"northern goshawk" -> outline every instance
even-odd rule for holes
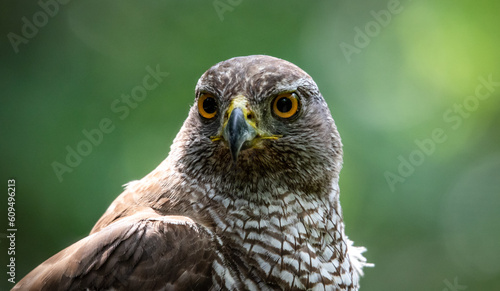
[[[188,117],[174,141],[168,156],[156,169],[142,179],[127,184],[125,190],[109,207],[88,236],[58,253],[37,267],[19,282],[14,289],[25,290],[357,290],[363,266],[369,265],[361,253],[366,249],[354,246],[345,234],[339,196],[338,178],[342,163],[342,147],[341,140],[327,105],[316,84],[310,76],[292,63],[271,56],[256,55],[234,58],[218,63],[202,75],[196,86],[196,98]]]

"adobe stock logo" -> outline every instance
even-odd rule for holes
[[[339,46],[347,62],[351,63],[353,54],[360,54],[364,48],[368,46],[373,38],[377,37],[381,32],[383,28],[387,27],[391,22],[394,16],[401,13],[404,9],[399,0],[389,0],[386,9],[383,9],[377,12],[373,10],[370,13],[373,19],[364,25],[363,29],[357,26],[353,27],[355,33],[352,44],[345,42],[341,42]]]
[[[416,168],[420,166],[425,162],[426,158],[432,155],[436,150],[439,144],[445,143],[448,139],[446,132],[451,130],[455,131],[460,128],[466,118],[472,117],[472,113],[478,110],[480,106],[480,102],[488,99],[496,90],[500,86],[500,82],[494,81],[491,73],[486,79],[482,76],[477,78],[479,82],[475,89],[474,94],[464,98],[461,103],[456,103],[452,106],[443,112],[442,117],[444,122],[448,128],[442,127],[436,127],[430,132],[429,136],[423,139],[414,139],[415,147],[408,155],[399,155],[397,158],[399,164],[396,171],[385,171],[384,176],[392,193],[395,191],[395,186],[399,183],[405,182],[409,177],[415,173]]]
[[[54,17],[59,13],[60,5],[64,5],[70,2],[70,0],[41,0],[37,2],[41,9],[33,14],[31,18],[23,17],[21,19],[22,23],[21,32],[21,36],[13,32],[8,32],[7,37],[16,55],[19,51],[19,46],[22,44],[28,44],[30,40],[34,38],[38,33],[40,29],[47,25],[50,19]]]
[[[244,1],[242,0],[214,0],[213,3],[214,8],[221,22],[222,21],[224,20],[224,14],[227,12],[231,12]]]
[[[51,163],[52,169],[60,182],[63,182],[63,175],[73,172],[75,168],[79,166],[82,162],[84,157],[88,156],[93,152],[94,148],[100,145],[103,141],[106,135],[112,133],[116,128],[116,122],[113,122],[113,118],[105,117],[100,120],[96,128],[90,129],[82,129],[83,138],[74,145],[69,145],[65,146],[66,156],[62,163],[56,160]],[[120,98],[116,98],[110,105],[110,110],[115,114],[120,114],[114,119],[124,120],[130,115],[131,111],[137,108],[139,104],[145,100],[148,96],[149,92],[157,88],[169,74],[160,70],[160,65],[156,65],[154,70],[149,66],[146,67],[147,74],[142,78],[142,83],[133,87],[129,94],[122,94]]]
[[[459,278],[455,277],[452,284],[448,279],[443,280],[446,286],[447,287],[442,290],[445,291],[457,291],[466,290],[467,288],[467,286],[465,285],[461,285],[458,283],[458,279]]]

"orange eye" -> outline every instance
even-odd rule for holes
[[[281,118],[289,118],[295,115],[298,111],[299,107],[299,103],[297,95],[294,93],[284,93],[286,94],[281,94],[276,97],[273,102],[272,108],[275,115]]]
[[[215,117],[217,113],[218,106],[216,101],[214,97],[212,95],[208,94],[201,94],[198,101],[198,106],[199,114],[203,117],[207,119],[211,119]]]

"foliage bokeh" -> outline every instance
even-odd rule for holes
[[[142,177],[163,160],[193,101],[194,87],[199,76],[213,64],[237,55],[268,54],[291,61],[305,70],[315,79],[330,107],[343,139],[345,156],[341,179],[341,197],[347,233],[356,244],[368,247],[366,257],[377,266],[366,270],[361,290],[445,290],[456,282],[473,290],[493,290],[500,285],[500,227],[500,141],[498,127],[500,120],[500,86],[493,86],[489,98],[473,100],[482,77],[500,82],[499,2],[441,1],[223,1],[92,1],[71,1],[59,7],[57,13],[15,52],[7,36],[11,32],[22,36],[23,16],[30,20],[41,8],[35,1],[3,1],[1,5],[1,66],[0,149],[2,182],[6,190],[8,177],[17,180],[16,213],[16,281],[53,254],[86,235],[114,198],[121,192],[123,184]],[[97,128],[103,118],[110,118],[116,127],[60,182],[50,165],[55,161],[63,163],[69,146],[73,148],[85,137],[81,131]],[[158,66],[170,75],[122,120],[111,109],[111,104],[141,84],[147,68]],[[424,140],[432,139],[436,129],[446,137],[422,155],[416,154]],[[399,9],[375,27],[376,16],[396,3]],[[347,59],[341,44],[355,45],[356,40],[363,43]],[[3,234],[0,238],[2,264],[7,261],[7,240]],[[400,173],[401,159],[414,161],[413,170]],[[387,172],[400,176],[391,189],[387,180]],[[0,290],[12,287],[2,271]],[[356,35],[371,25],[368,40]],[[1,206],[0,218],[7,223],[6,207]],[[226,3],[228,9],[222,13],[214,7]]]

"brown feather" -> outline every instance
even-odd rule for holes
[[[19,282],[13,290],[82,290],[88,288],[92,290],[104,290],[114,288],[118,290],[158,290],[170,285],[172,290],[177,286],[182,286],[189,290],[196,290],[207,289],[211,284],[211,263],[214,258],[214,244],[210,236],[202,228],[187,217],[177,216],[161,216],[154,213],[141,212],[134,215],[124,218],[81,240],[50,258],[31,272]]]
[[[196,99],[187,119],[174,141],[167,159],[143,179],[129,183],[124,191],[109,207],[88,236],[50,258],[32,271],[15,286],[13,290],[236,290],[307,290],[357,290],[363,266],[369,265],[361,254],[365,249],[354,247],[345,234],[339,195],[338,179],[342,163],[342,143],[329,109],[314,81],[307,73],[289,62],[268,56],[236,57],[215,65],[202,75],[196,87]],[[244,116],[244,125],[249,117],[260,133],[269,133],[273,138],[260,140],[256,145],[243,148],[234,160],[223,132],[232,102],[237,98],[245,100],[243,109],[252,113]],[[285,120],[273,115],[271,105],[276,97],[292,91],[301,106],[296,118]],[[217,104],[217,113],[210,121],[203,118],[196,103],[202,94],[210,94]]]

